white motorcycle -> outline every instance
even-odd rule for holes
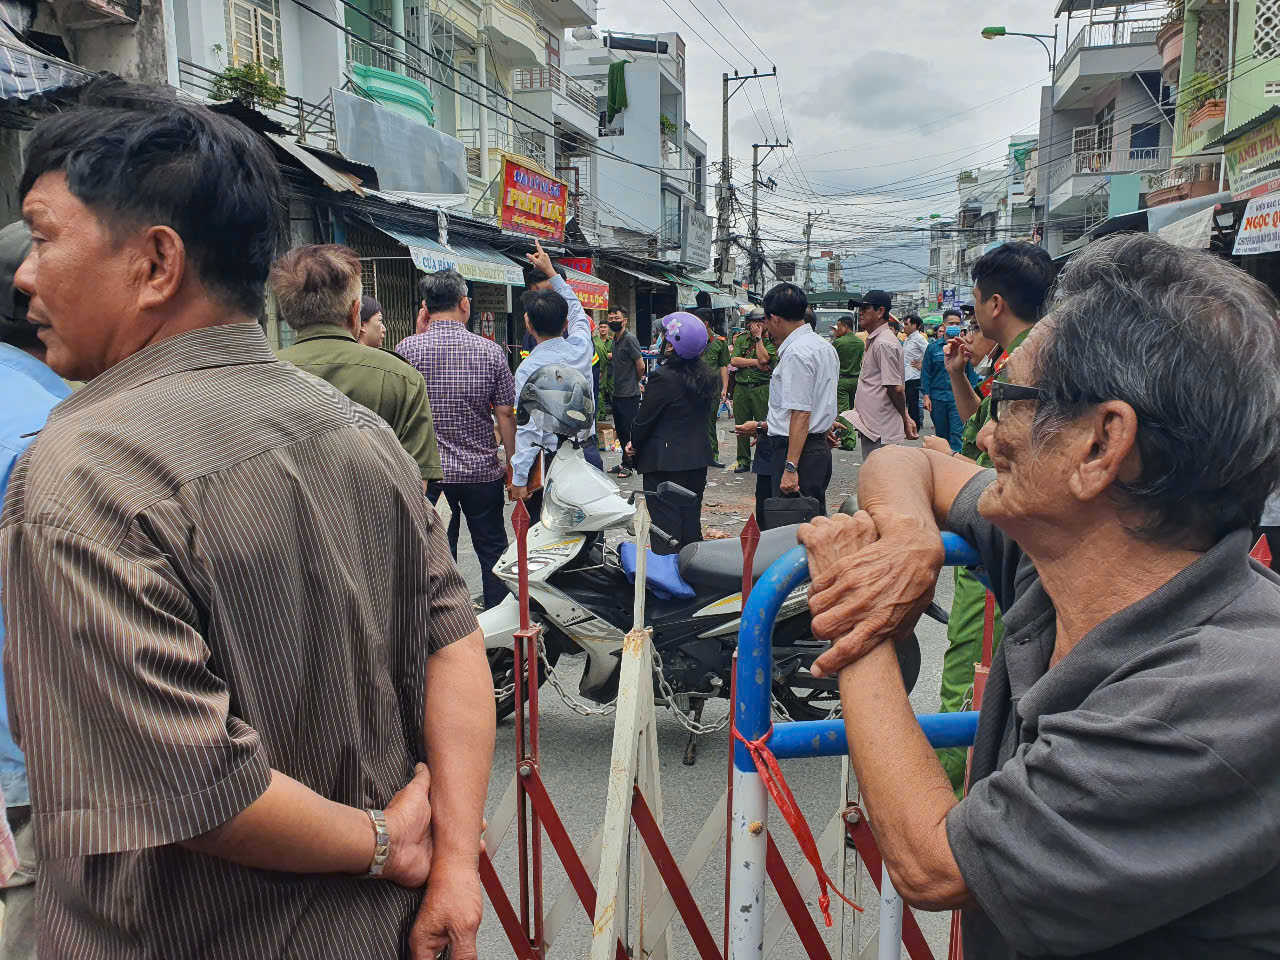
[[[578,439],[564,436],[546,474],[540,523],[531,525],[527,537],[530,614],[542,624],[547,666],[554,667],[560,656],[582,652],[588,657],[578,692],[589,700],[601,705],[616,697],[623,640],[633,621],[635,542],[607,545],[598,533],[633,526],[634,498],[625,499],[612,479],[586,461]],[[687,543],[674,555],[648,557],[646,617],[670,692],[698,718],[707,699],[728,696],[741,611],[742,553],[739,539]],[[793,720],[821,719],[830,715],[840,700],[835,680],[812,678],[808,668],[827,645],[812,637],[806,585],[795,590],[784,603],[775,628],[773,694]],[[518,548],[514,541],[493,569],[513,593],[479,617],[493,671],[500,718],[514,711],[513,634],[519,629]],[[752,567],[756,578],[797,542],[795,525],[762,532]],[[914,636],[899,643],[898,656],[908,691],[919,673],[920,651]],[[680,499],[694,494],[674,484],[662,484],[652,497]],[[671,542],[667,533],[651,526],[653,538]]]

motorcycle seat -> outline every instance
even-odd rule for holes
[[[676,555],[656,555],[650,547],[647,552],[646,569],[646,588],[660,599],[691,599],[696,595],[694,589],[681,578],[678,568]],[[637,547],[634,542],[626,541],[619,545],[619,557],[621,566],[629,581],[634,584],[637,571]]]
[[[678,570],[684,580],[698,590],[706,590],[725,595],[741,590],[743,558],[740,539],[734,538],[691,543],[683,547],[678,554]],[[799,525],[789,525],[761,532],[753,563],[753,581],[758,580],[769,566],[797,544],[796,535]]]

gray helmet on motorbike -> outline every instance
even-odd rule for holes
[[[541,431],[557,435],[580,438],[588,435],[594,422],[595,406],[590,382],[574,368],[561,364],[553,364],[542,367],[533,373],[523,387],[517,400],[517,423],[522,426],[531,422]]]

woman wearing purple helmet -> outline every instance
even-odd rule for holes
[[[719,381],[699,359],[708,341],[705,324],[691,313],[679,312],[663,317],[663,358],[649,379],[633,428],[628,453],[633,455],[646,491],[655,491],[661,482],[672,481],[697,495],[693,504],[673,504],[651,500],[648,505],[653,522],[682,545],[703,540],[700,522],[702,501],[711,454],[706,441],[706,411],[714,396],[719,396]],[[654,549],[656,553],[672,552],[670,545],[656,542]]]

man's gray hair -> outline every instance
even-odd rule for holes
[[[1258,526],[1264,502],[1280,480],[1280,304],[1267,288],[1217,255],[1178,247],[1152,236],[1127,234],[1095,241],[1075,256],[1060,277],[1035,357],[1036,384],[1043,392],[1033,427],[1033,441],[1038,442],[1097,403],[1117,399],[1132,406],[1138,417],[1137,445],[1142,473],[1130,483],[1117,483],[1118,491],[1144,517],[1133,532],[1152,540],[1183,545],[1214,543],[1233,530]]]
[[[425,302],[429,313],[454,310],[458,307],[462,299],[468,296],[467,281],[455,270],[450,268],[425,275],[419,282],[419,300]]]

